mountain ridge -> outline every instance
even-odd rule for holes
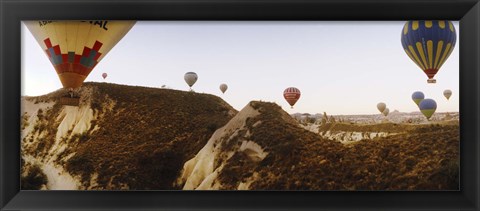
[[[40,118],[30,120],[35,127],[27,131],[23,141],[37,139],[37,145],[30,147],[25,147],[27,153],[41,158],[50,157],[48,163],[54,166],[63,166],[65,171],[79,178],[79,186],[86,188],[113,189],[163,189],[171,187],[170,183],[176,178],[177,170],[174,166],[183,164],[183,160],[191,158],[204,144],[212,133],[238,112],[218,97],[212,95],[164,89],[137,87],[103,83],[86,83],[79,92],[81,96],[80,107],[62,106],[53,101],[62,94],[58,91],[48,95],[24,98],[28,102],[48,103],[52,107],[40,111]],[[167,163],[158,160],[171,160]],[[96,181],[90,181],[96,176]],[[162,177],[157,176],[162,173]]]
[[[239,113],[220,98],[214,95],[174,90],[140,87],[103,83],[86,83],[79,92],[81,99],[79,107],[62,106],[54,100],[63,94],[59,91],[43,96],[22,98],[22,188],[37,189],[130,190],[173,190],[180,189],[193,190],[454,190],[458,188],[459,148],[459,123],[445,124],[427,124],[406,126],[408,133],[401,133],[369,139],[363,139],[347,145],[324,137],[320,134],[306,129],[277,104],[268,102],[251,101]],[[375,130],[375,124],[366,126],[337,123],[335,127],[322,124],[321,132],[341,132],[346,129],[366,131]],[[396,132],[398,127],[405,128],[402,124],[389,123],[384,125],[389,131]]]

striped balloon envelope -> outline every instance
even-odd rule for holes
[[[300,90],[294,87],[290,87],[286,89],[285,88],[283,95],[285,99],[291,106],[292,109],[293,107],[298,100],[300,98],[301,94]]]
[[[401,36],[401,43],[406,53],[410,58],[413,61],[424,71],[428,78],[427,83],[435,83],[436,81],[434,77],[453,51],[456,43],[456,34],[454,25],[450,21],[440,20],[436,20],[434,21],[408,21],[404,26]]]
[[[80,87],[88,75],[113,47],[125,36],[135,23],[135,21],[111,21],[103,20],[101,21],[24,21],[25,24],[45,52],[56,71],[64,88],[69,89],[75,89]]]

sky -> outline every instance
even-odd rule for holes
[[[139,21],[92,71],[85,81],[104,82],[137,86],[158,87],[165,85],[169,88],[180,90],[190,90],[184,79],[185,72],[196,72],[199,78],[192,88],[197,92],[213,94],[219,96],[239,111],[252,100],[259,100],[277,103],[289,113],[321,113],[326,112],[330,115],[353,114],[379,114],[376,106],[378,102],[386,103],[391,112],[395,110],[406,112],[418,111],[418,107],[411,99],[411,94],[415,91],[422,91],[427,97],[437,101],[437,112],[454,112],[459,110],[459,22],[453,22],[457,32],[457,43],[453,52],[434,78],[438,79],[436,84],[427,84],[427,75],[405,54],[400,41],[400,35],[405,21],[347,22],[301,21]],[[55,70],[46,55],[27,28],[22,23],[22,96],[35,96],[47,94],[62,87]],[[292,86],[301,90],[301,96],[292,110],[283,97],[283,90]],[[450,89],[453,93],[449,101],[443,95],[444,89]],[[228,84],[228,89],[223,95],[219,88],[221,83]],[[105,81],[100,75],[105,72],[109,74]]]

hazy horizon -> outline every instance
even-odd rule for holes
[[[199,78],[193,88],[196,92],[218,95],[239,111],[253,99],[278,103],[287,113],[326,113],[330,115],[360,115],[379,114],[375,104],[385,102],[390,111],[411,112],[418,111],[418,107],[411,99],[411,94],[415,91],[422,91],[426,97],[434,99],[437,103],[437,112],[459,112],[459,21],[454,21],[457,33],[457,44],[453,52],[435,77],[437,84],[426,84],[427,77],[405,53],[400,42],[400,34],[405,21],[384,22],[331,22],[317,21],[239,22],[227,21],[223,22],[207,21],[196,22],[188,21],[143,21],[136,24],[96,67],[87,78],[85,82],[102,82],[159,88],[165,84],[168,88],[187,91],[189,88],[182,76],[187,72],[196,72]],[[50,93],[62,87],[55,70],[45,54],[26,27],[22,23],[22,96],[36,96]],[[300,88],[302,95],[293,110],[283,98],[283,90],[291,86]],[[446,100],[442,92],[446,89],[451,89],[453,93],[450,100]],[[223,95],[219,89],[221,83],[228,83],[228,89]],[[102,72],[109,73],[105,81],[101,76]]]

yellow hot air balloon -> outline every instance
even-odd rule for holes
[[[80,87],[86,78],[93,69],[118,42],[125,36],[135,23],[135,21],[118,21],[101,20],[97,21],[23,21],[46,54],[56,71],[64,88],[71,91]]]

